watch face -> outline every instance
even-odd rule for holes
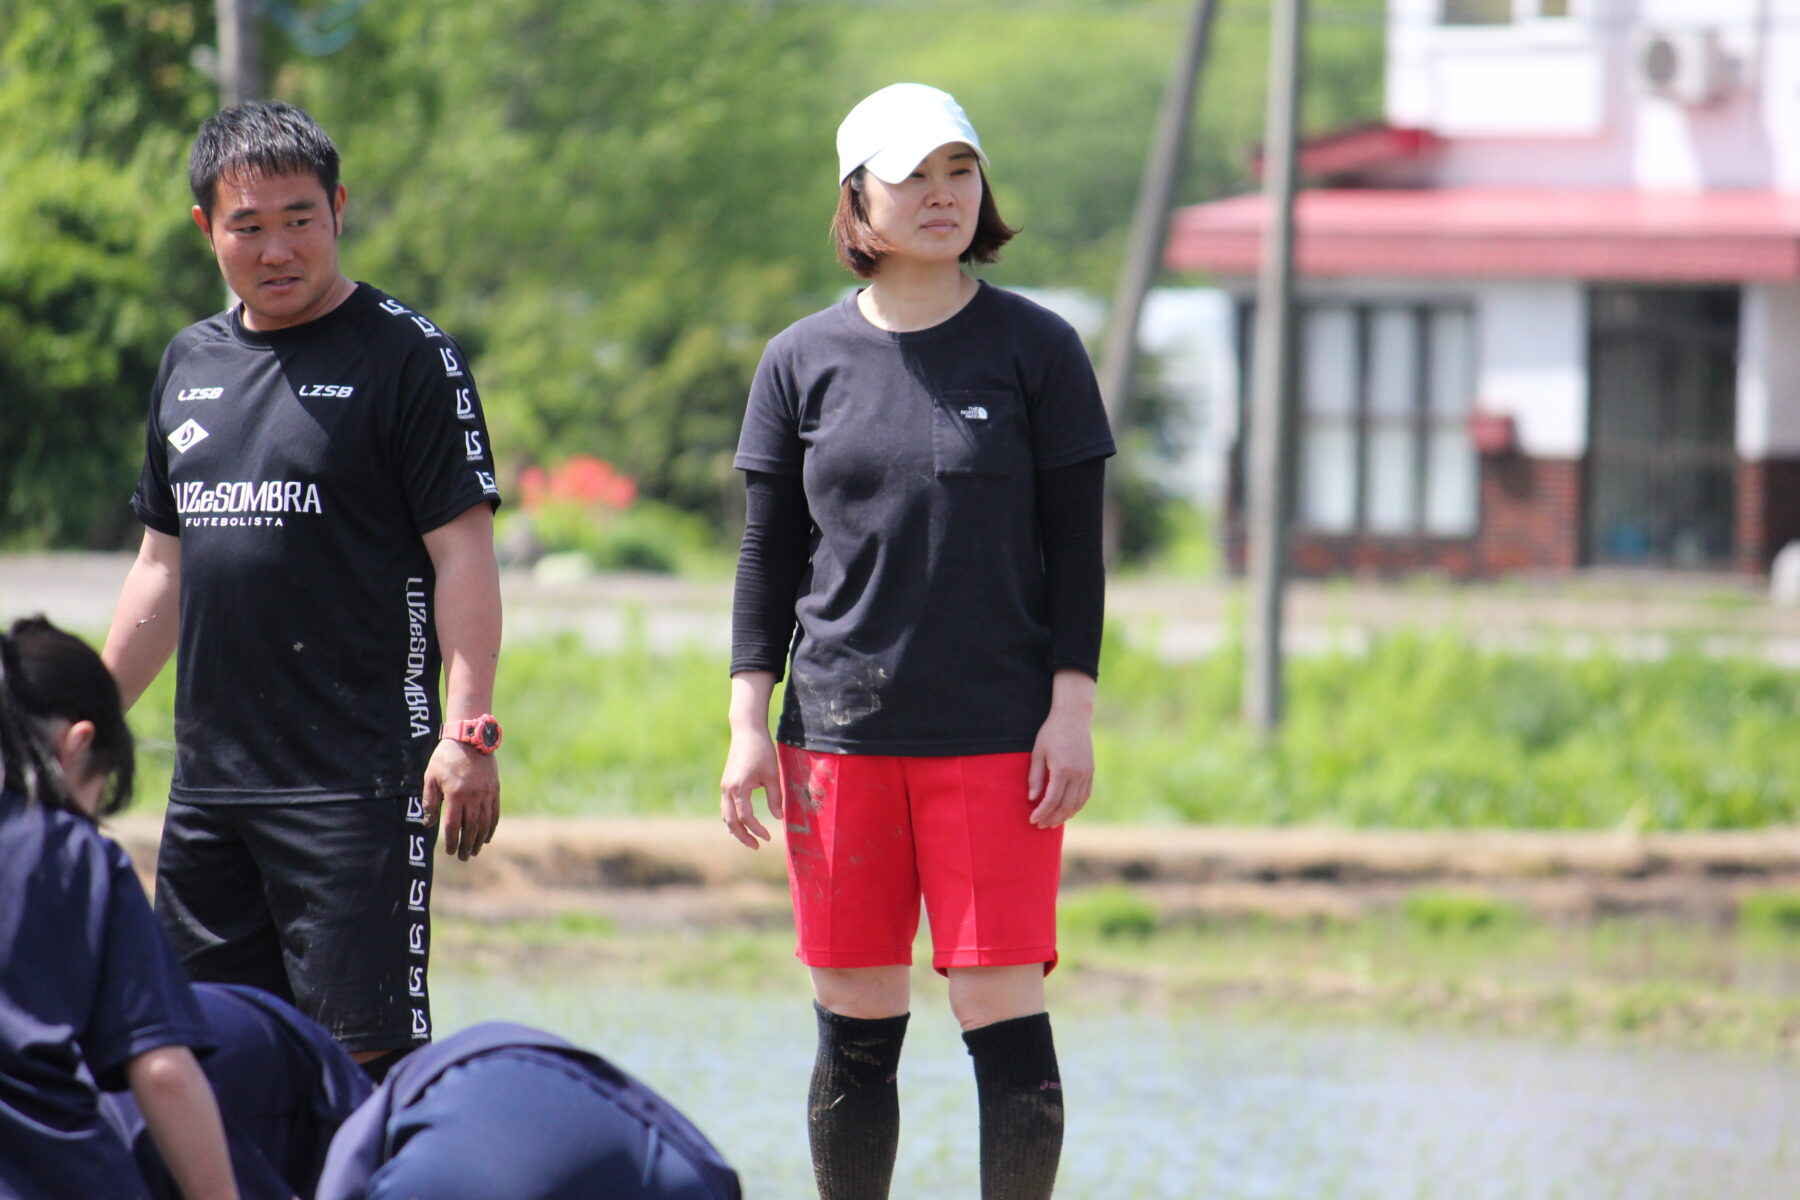
[[[501,734],[498,722],[491,720],[479,722],[476,729],[477,737],[481,746],[490,751],[498,747]]]

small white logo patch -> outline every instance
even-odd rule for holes
[[[485,451],[483,445],[481,432],[477,430],[465,430],[465,455],[467,461],[478,461],[485,457]]]
[[[184,452],[208,436],[208,432],[194,420],[190,419],[177,428],[168,438],[169,443],[178,453]]]
[[[960,414],[965,420],[988,420],[989,412],[985,407],[978,405],[971,405],[961,409]]]
[[[475,474],[484,494],[491,495],[498,495],[498,490],[494,475],[491,473],[477,470]]]
[[[355,389],[353,385],[325,385],[316,384],[303,386],[297,393],[299,397],[305,398],[310,397],[347,398],[353,395]]]
[[[199,400],[216,399],[222,397],[223,387],[196,387],[181,390],[177,396],[178,402],[190,402]]]
[[[472,419],[474,415],[474,404],[470,388],[458,388],[457,393],[456,416],[461,419]]]

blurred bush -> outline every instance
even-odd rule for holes
[[[1144,939],[1155,933],[1160,925],[1159,915],[1153,905],[1137,891],[1125,885],[1102,885],[1078,890],[1060,901],[1058,908],[1059,932],[1074,936],[1096,937],[1105,940]]]
[[[1484,891],[1463,889],[1438,889],[1420,888],[1408,893],[1402,908],[1405,920],[1411,927],[1433,935],[1463,935],[1515,928],[1523,924],[1523,912],[1517,905]]]
[[[1800,937],[1800,891],[1772,889],[1750,892],[1743,897],[1738,907],[1738,920],[1740,928],[1748,932],[1779,935],[1785,937]]]

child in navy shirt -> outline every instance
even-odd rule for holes
[[[92,649],[39,617],[17,622],[0,637],[0,1196],[32,1200],[141,1200],[146,1191],[130,1154],[101,1116],[97,1090],[130,1088],[174,1177],[188,1200],[238,1200],[216,1102],[195,1056],[213,1045],[185,976],[166,943],[125,852],[96,830],[95,817],[118,811],[129,799],[133,754],[114,682]]]
[[[367,1074],[323,1028],[286,1002],[265,992],[240,985],[200,983],[193,990],[217,1048],[202,1064],[220,1105],[241,1200],[311,1200],[333,1134],[374,1088]],[[181,1200],[180,1193],[149,1133],[138,1105],[128,1093],[102,1096],[106,1115],[134,1153],[153,1200]]]
[[[603,1059],[547,1032],[497,1021],[474,1026],[403,1058],[371,1097],[345,1122],[332,1144],[315,1200],[494,1200],[736,1200],[742,1198],[738,1177],[699,1130],[651,1089]]]

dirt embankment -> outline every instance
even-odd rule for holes
[[[1123,827],[1075,823],[1068,831],[1065,853],[1065,889],[1123,882],[1142,892],[1171,920],[1225,919],[1254,915],[1289,919],[1346,918],[1399,903],[1413,888],[1476,888],[1515,902],[1548,919],[1585,920],[1607,915],[1642,914],[1724,923],[1747,891],[1800,887],[1800,830],[1633,836],[1607,833],[1394,832]],[[434,909],[444,916],[501,920],[548,916],[569,911],[603,912],[625,927],[779,923],[789,918],[780,842],[752,852],[740,847],[716,821],[678,818],[584,819],[513,818],[503,821],[497,840],[467,864],[439,857]],[[159,820],[130,816],[110,827],[148,878],[153,869]]]

